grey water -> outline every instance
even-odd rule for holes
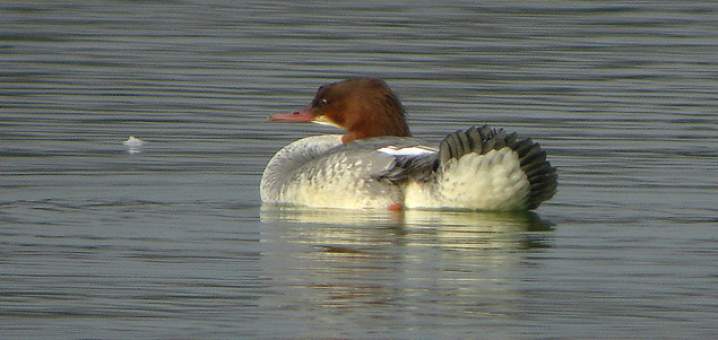
[[[312,1],[34,1],[0,2],[0,331],[3,339],[254,338],[270,339],[557,338],[712,338],[718,334],[718,67],[718,1]],[[414,135],[437,144],[446,133],[484,122],[539,141],[559,171],[559,193],[532,214],[420,211],[352,211],[262,207],[257,187],[264,165],[278,148],[304,136],[337,132],[326,126],[266,124],[266,116],[306,105],[320,84],[354,76],[383,77],[403,99]],[[122,145],[132,135],[147,142],[138,150]]]

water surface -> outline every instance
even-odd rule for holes
[[[6,338],[479,338],[708,338],[717,334],[718,291],[717,172],[718,4],[711,1],[596,2],[592,1],[385,2],[195,1],[32,1],[0,4],[0,328]],[[336,132],[325,127],[265,124],[266,115],[303,106],[322,83],[359,75],[381,76],[401,95],[415,135],[436,144],[446,133],[475,124],[491,124],[539,140],[560,173],[559,194],[532,214],[310,210],[261,206],[257,186],[265,163],[281,146],[306,135]],[[122,142],[132,134],[147,141],[140,152],[130,154]]]

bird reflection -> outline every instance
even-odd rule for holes
[[[350,310],[354,313],[385,314],[382,319],[389,323],[394,318],[401,318],[401,305],[423,306],[449,318],[473,317],[487,313],[498,314],[515,312],[512,302],[518,292],[512,278],[521,276],[526,256],[551,246],[552,225],[533,213],[499,213],[444,211],[413,211],[331,210],[276,206],[263,206],[260,211],[262,248],[261,267],[265,276],[271,279],[271,285],[282,292],[282,303],[291,303],[285,308],[293,308],[331,321],[335,316],[331,310]],[[280,301],[269,295],[262,301],[268,307]]]
[[[480,248],[484,245],[495,242],[505,243],[507,237],[524,238],[532,233],[549,232],[552,228],[552,224],[541,219],[535,212],[486,212],[464,211],[414,210],[400,211],[319,209],[285,206],[263,205],[259,215],[263,224],[271,226],[282,225],[284,230],[300,229],[294,241],[300,243],[321,244],[325,242],[337,242],[346,246],[353,245],[359,246],[363,245],[384,244],[388,242],[409,245],[428,243],[438,246],[447,246],[461,248]],[[549,246],[540,242],[540,237],[529,238],[536,242],[526,242],[522,247],[527,248]],[[387,234],[404,235],[404,239],[387,238]],[[291,233],[283,233],[283,238],[293,237]],[[333,249],[339,249],[335,244]]]

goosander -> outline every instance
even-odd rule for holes
[[[485,125],[449,133],[436,148],[427,146],[420,140],[412,137],[406,122],[404,110],[398,98],[384,81],[376,78],[352,78],[320,87],[311,103],[299,111],[270,115],[269,122],[311,122],[335,126],[346,130],[346,134],[313,136],[298,140],[282,148],[270,160],[261,178],[260,193],[263,203],[296,205],[321,208],[344,208],[349,209],[378,208],[394,210],[411,209],[448,209],[506,211],[534,209],[554,195],[557,188],[557,173],[547,160],[545,152],[532,139],[520,139],[516,133],[507,134],[501,129],[493,129]]]

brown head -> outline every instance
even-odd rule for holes
[[[292,113],[275,114],[270,117],[270,121],[285,122],[312,122],[337,126],[346,130],[346,134],[342,137],[342,141],[346,143],[359,139],[384,136],[410,136],[403,108],[398,98],[383,80],[373,78],[353,78],[322,86],[318,90],[312,102],[303,109]]]

